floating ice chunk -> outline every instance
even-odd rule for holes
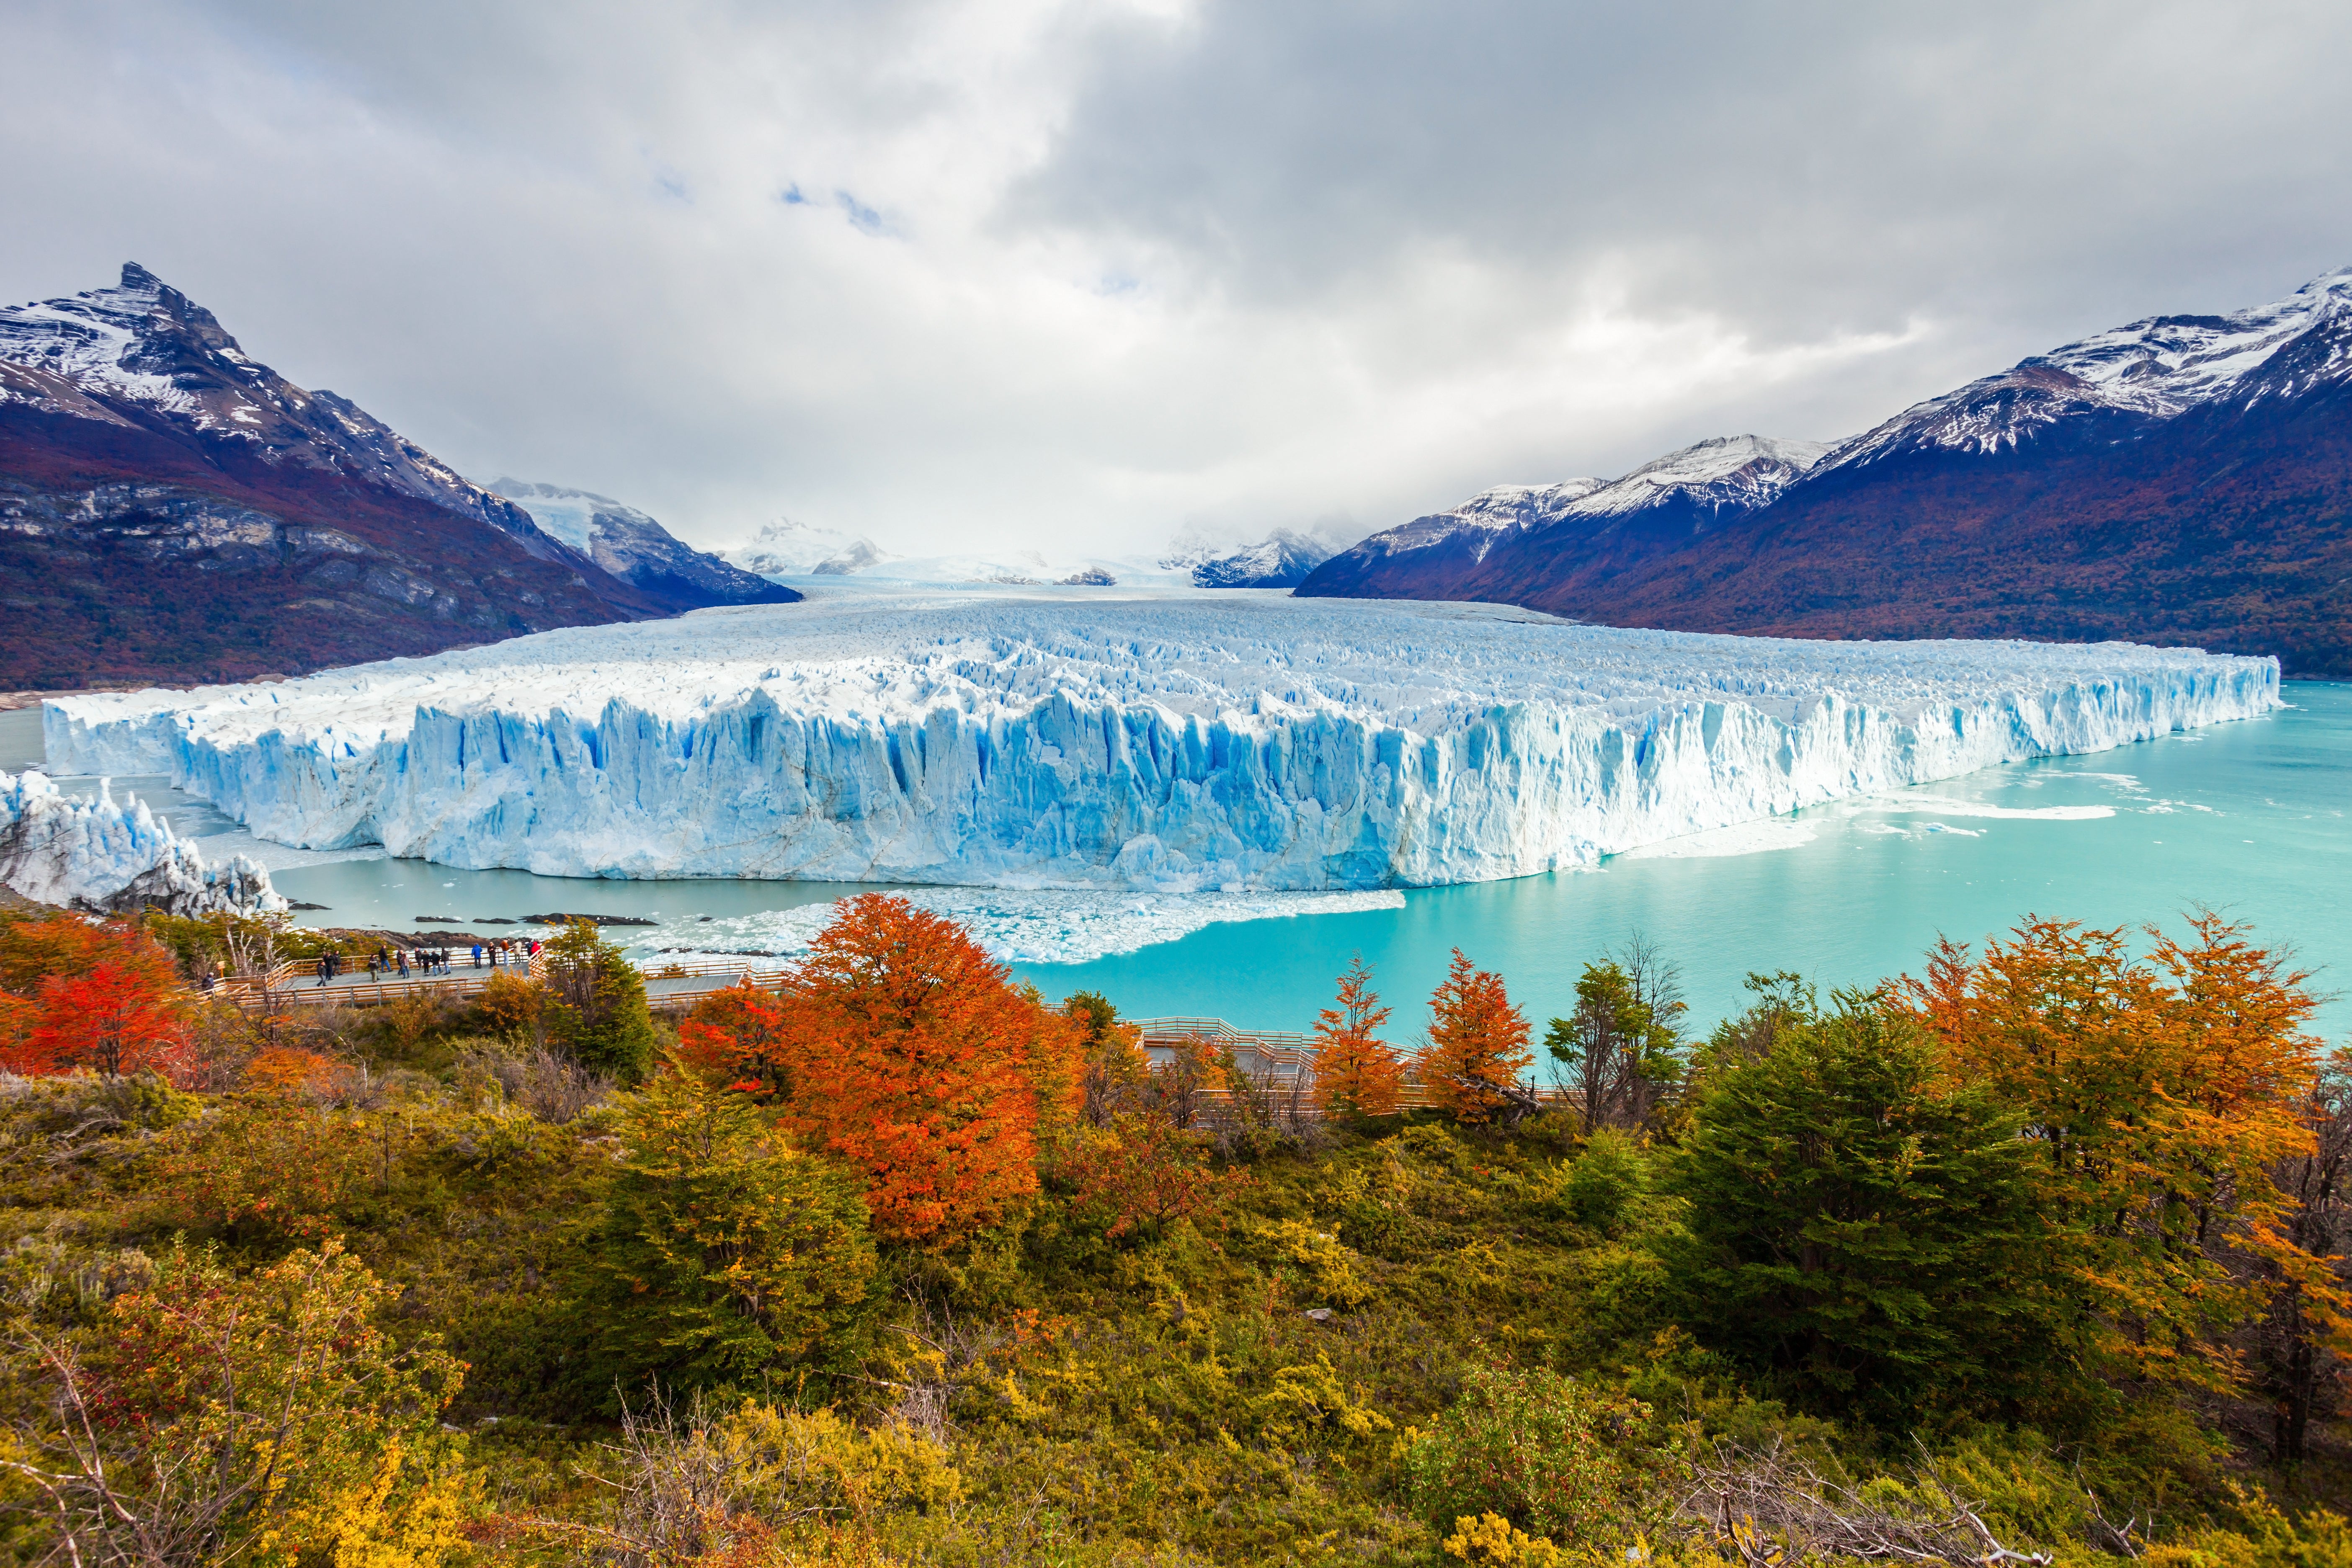
[[[1817,822],[1792,816],[1776,816],[1717,828],[1642,847],[1624,853],[1624,859],[1720,858],[1793,848],[1813,842],[1819,833]]]
[[[2025,820],[2075,821],[2108,818],[2116,815],[2115,807],[2104,805],[2039,807],[2006,807],[1993,804],[1934,795],[1908,795],[1861,803],[1861,809],[1881,813],[1931,813],[1938,816]]]
[[[134,797],[118,804],[103,779],[97,798],[80,801],[62,795],[47,776],[30,770],[14,776],[0,772],[0,881],[26,897],[54,904],[101,911],[156,907],[184,916],[227,912],[246,914],[282,911],[288,907],[262,867],[242,855],[213,867],[192,842],[177,839],[168,826]]]
[[[955,919],[994,958],[1010,963],[1080,963],[1177,940],[1215,923],[1402,908],[1400,892],[1145,894],[1051,890],[1021,891],[960,889],[917,889],[903,894],[919,907]],[[627,952],[640,966],[656,973],[665,963],[742,957],[758,968],[801,954],[837,910],[834,902],[739,917],[672,921],[637,934]]]

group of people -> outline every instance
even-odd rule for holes
[[[493,968],[525,961],[538,953],[541,944],[533,939],[501,939],[486,943],[477,942],[472,949],[473,967],[479,969],[487,963]]]
[[[436,947],[405,948],[381,943],[366,962],[371,981],[393,975],[404,980],[418,973],[426,976],[446,976],[453,972],[454,954],[451,949]],[[473,944],[470,954],[472,968],[497,968],[523,962],[539,952],[541,943],[532,939],[505,939]],[[330,950],[316,960],[317,984],[326,985],[343,973],[344,956]]]

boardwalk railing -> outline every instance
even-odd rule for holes
[[[501,973],[535,981],[546,977],[543,953],[494,967],[455,963],[446,974],[428,974],[415,967],[406,976],[392,971],[340,974],[325,984],[319,984],[314,959],[280,964],[263,975],[229,978],[217,984],[212,994],[253,1011],[340,1004],[372,1007],[415,994],[460,1003],[478,996]],[[779,984],[785,974],[782,969],[760,969],[748,958],[740,960],[708,960],[656,964],[643,969],[650,1000],[659,1006],[689,1003],[745,982],[768,988]]]
[[[341,973],[322,984],[318,978],[317,960],[298,960],[281,963],[261,975],[227,977],[217,983],[211,994],[250,1010],[336,1003],[374,1006],[411,994],[460,1001],[478,995],[493,979],[502,974],[536,981],[543,977],[542,959],[535,955],[478,969],[453,965],[447,974],[431,974],[415,965],[404,976],[394,967],[370,974],[364,969]]]
[[[730,984],[748,979],[755,984],[770,985],[781,984],[788,972],[781,968],[762,970],[755,967],[748,957],[740,960],[703,960],[691,963],[669,963],[640,967],[647,980],[725,976]]]

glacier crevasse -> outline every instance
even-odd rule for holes
[[[2281,702],[2276,661],[2112,644],[1804,642],[1587,627],[1496,606],[1292,599],[1265,593],[1107,598],[1046,592],[845,592],[795,605],[699,612],[682,620],[555,631],[494,646],[258,686],[51,699],[44,721],[50,758],[64,772],[163,773],[266,837],[316,849],[367,844],[453,866],[623,878],[712,876],[1098,889],[1353,889],[1489,880],[1559,868],[1683,835],[2041,755],[2090,752],[2270,710]]]

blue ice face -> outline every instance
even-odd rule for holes
[[[2110,645],[1790,642],[1577,626],[1504,608],[1167,592],[1082,601],[1011,591],[891,593],[853,586],[811,603],[562,632],[261,687],[80,697],[51,704],[48,747],[79,770],[163,773],[269,838],[314,848],[373,843],[450,865],[602,877],[748,877],[1040,888],[1304,890],[1426,886],[1513,878],[1821,802],[1946,778],[2005,760],[2089,751],[2268,710],[2279,701],[2274,662]]]

